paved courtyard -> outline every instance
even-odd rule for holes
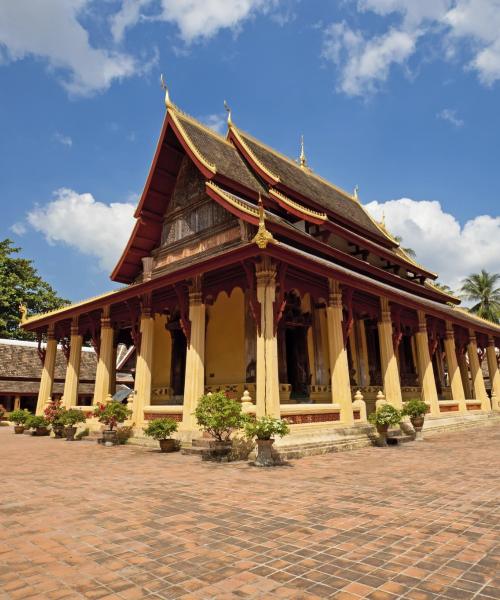
[[[500,429],[489,427],[441,435],[400,447],[372,448],[293,461],[287,466],[263,470],[241,463],[220,465],[201,462],[197,457],[161,454],[151,449],[134,447],[103,448],[94,443],[16,436],[5,426],[0,429],[0,599],[51,598],[155,599],[162,598],[203,599],[294,599],[337,598],[342,600],[407,598],[417,600],[437,598],[464,599],[500,598]]]

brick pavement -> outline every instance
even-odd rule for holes
[[[149,448],[132,447],[104,448],[89,442],[76,442],[14,435],[9,427],[0,428],[0,599],[46,598],[131,599],[181,598],[186,599],[297,599],[336,598],[340,600],[373,599],[500,599],[500,430],[490,427],[440,435],[399,447],[371,448],[292,461],[289,465],[261,471],[245,463],[219,464],[202,463],[198,457],[161,454]]]

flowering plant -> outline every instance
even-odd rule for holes
[[[118,423],[123,423],[133,412],[120,402],[112,401],[106,404],[100,403],[96,406],[93,414],[99,421],[107,426],[109,430],[114,430]]]
[[[266,416],[249,420],[245,425],[245,433],[250,439],[255,437],[260,440],[270,440],[274,435],[278,435],[281,437],[288,434],[290,430],[288,422],[284,420]]]
[[[63,416],[66,410],[62,405],[61,399],[54,399],[48,404],[44,410],[44,415],[46,420],[53,426],[62,425]]]

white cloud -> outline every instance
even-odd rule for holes
[[[240,26],[242,22],[260,12],[267,12],[279,2],[278,0],[161,0],[161,12],[155,15],[151,14],[145,17],[141,14],[141,9],[152,4],[152,0],[140,0],[136,2],[132,0],[123,0],[121,10],[111,18],[111,27],[115,40],[121,40],[127,28],[133,27],[143,18],[159,20],[175,24],[179,30],[181,38],[188,44],[200,39],[209,39],[225,28],[234,29]]]
[[[454,126],[458,128],[462,127],[464,125],[464,121],[458,115],[457,111],[455,109],[445,108],[437,113],[436,117],[442,120],[446,121],[450,123]]]
[[[218,133],[221,134],[225,133],[227,122],[227,116],[223,114],[214,113],[206,116],[199,117],[199,120]]]
[[[27,229],[24,223],[20,222],[15,222],[10,228],[11,231],[17,235],[21,236],[25,234],[27,231]]]
[[[95,47],[90,42],[88,32],[78,20],[87,8],[90,0],[45,0],[41,3],[28,0],[0,1],[0,47],[7,61],[16,61],[31,56],[45,61],[50,71],[56,72],[67,91],[73,95],[86,95],[105,90],[116,80],[120,80],[141,72],[151,65],[142,66],[131,56],[112,49]]]
[[[114,266],[127,242],[134,223],[133,214],[135,207],[135,203],[115,203],[107,204],[96,201],[90,193],[80,194],[73,190],[64,187],[54,192],[54,199],[42,206],[37,206],[27,214],[27,222],[37,231],[43,234],[48,243],[66,245],[76,249],[82,253],[97,258],[99,266],[102,270],[110,271]]]
[[[402,198],[381,203],[374,201],[365,206],[378,221],[385,215],[386,226],[391,233],[402,236],[404,246],[413,248],[417,254],[417,260],[425,266],[437,273],[440,281],[447,284],[455,291],[459,290],[462,281],[466,276],[483,268],[492,272],[499,272],[500,240],[500,217],[481,215],[469,220],[462,227],[453,215],[444,212],[438,201],[417,201],[407,198]]]
[[[459,56],[465,56],[464,68],[475,70],[481,83],[490,86],[500,79],[500,0],[357,0],[356,6],[359,12],[371,11],[385,18],[389,24],[387,31],[370,37],[351,29],[344,23],[333,23],[324,29],[324,41],[323,56],[332,61],[339,68],[341,79],[339,88],[348,95],[361,95],[376,92],[376,84],[387,79],[390,66],[394,64],[404,65],[416,51],[419,42],[425,37],[435,36],[441,43],[441,54],[445,60],[455,59]],[[400,17],[400,22],[395,25],[394,16]]]
[[[341,78],[338,88],[349,95],[361,95],[367,92],[375,91],[377,82],[382,82],[387,79],[391,65],[405,63],[414,51],[418,33],[413,33],[392,29],[383,35],[366,40],[361,33],[350,28],[346,23],[332,23],[324,32],[324,43],[322,55],[341,67]]]
[[[72,147],[73,143],[72,138],[59,132],[55,132],[53,136],[54,140],[63,145],[68,147]]]

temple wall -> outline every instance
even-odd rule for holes
[[[152,387],[167,387],[170,385],[171,363],[171,334],[165,329],[166,319],[164,315],[155,315],[154,332],[153,364],[152,375]]]
[[[205,365],[206,385],[245,383],[246,374],[245,353],[245,329],[244,294],[240,288],[235,288],[229,298],[225,292],[220,293],[212,306],[208,307],[208,320],[206,336]]]

